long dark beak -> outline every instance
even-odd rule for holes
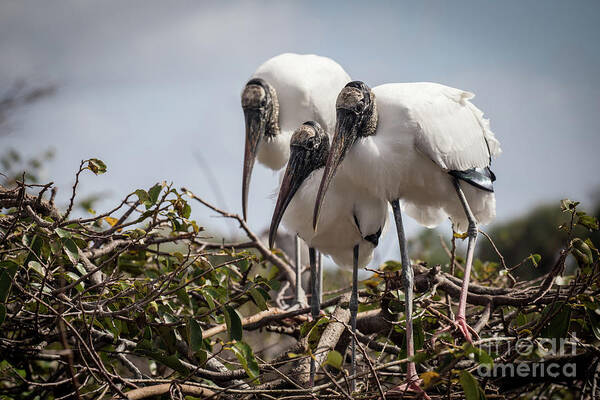
[[[308,166],[302,150],[295,154],[291,154],[280,188],[276,205],[272,218],[269,233],[269,245],[272,249],[276,236],[278,227],[288,205],[303,182],[311,172],[309,165]]]
[[[243,170],[242,193],[242,204],[244,221],[247,219],[247,208],[248,194],[251,177],[259,142],[266,128],[266,121],[265,112],[260,109],[245,109],[244,111],[246,131],[246,135]]]
[[[316,200],[313,217],[313,228],[316,230],[322,203],[329,185],[336,172],[339,165],[344,158],[347,152],[355,142],[357,135],[357,127],[355,126],[356,116],[353,112],[342,109],[338,109],[337,114],[336,130],[330,150]]]

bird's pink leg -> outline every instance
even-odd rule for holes
[[[399,200],[390,201],[394,213],[401,255],[402,267],[402,280],[404,288],[405,302],[406,336],[407,356],[410,360],[415,354],[413,336],[412,311],[413,309],[413,296],[414,274],[407,251],[407,242],[403,226]],[[409,361],[407,368],[406,382],[390,390],[390,392],[403,393],[410,391],[419,393],[424,399],[429,399],[429,397],[420,386],[421,381],[418,376],[414,361]]]
[[[471,225],[469,228],[469,237],[464,275],[458,307],[458,312],[456,316],[455,321],[459,330],[468,342],[472,343],[472,339],[470,331],[474,330],[466,324],[466,307],[468,290],[474,250],[476,241],[477,232],[477,228],[475,224],[474,228],[475,232],[471,235]]]
[[[469,223],[467,234],[468,234],[468,243],[466,261],[463,280],[459,302],[458,312],[455,318],[455,322],[459,330],[468,342],[472,343],[471,332],[476,333],[466,322],[466,308],[469,282],[475,246],[478,232],[477,223],[464,194],[461,188],[458,180],[454,177],[454,185],[460,200],[462,204]]]
[[[415,363],[411,361],[407,366],[407,377],[404,383],[389,390],[388,393],[399,393],[404,394],[409,393],[418,393],[423,399],[430,400],[430,398],[427,394],[421,387],[422,380],[418,376],[416,369]],[[414,354],[414,347],[413,345],[412,353]],[[407,355],[409,351],[407,348]]]

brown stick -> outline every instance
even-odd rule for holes
[[[278,267],[285,275],[287,281],[289,281],[291,286],[295,288],[296,282],[295,271],[290,265],[272,252],[268,247],[264,245],[256,234],[251,230],[243,219],[237,214],[233,214],[218,208],[207,202],[201,198],[196,196],[194,193],[187,189],[182,187],[181,191],[186,193],[190,197],[212,210],[227,218],[234,219],[238,222],[250,240],[254,243],[255,247],[265,259]]]
[[[249,317],[242,319],[242,326],[244,327],[250,324],[256,323],[260,321],[264,318],[275,315],[284,313],[284,311],[278,308],[273,308],[263,311]],[[227,329],[226,324],[221,324],[203,331],[202,336],[204,338],[212,337],[213,336],[226,331]]]
[[[316,369],[315,373],[317,373],[324,362],[329,352],[334,349],[345,329],[345,325],[349,323],[350,317],[350,312],[347,306],[351,295],[348,293],[343,295],[341,301],[335,308],[329,323],[322,334],[317,346],[314,356],[316,363]],[[307,358],[293,371],[292,376],[298,376],[298,383],[304,387],[309,387],[310,363],[310,358]]]
[[[132,390],[126,393],[128,400],[138,400],[158,396],[169,393],[173,384],[167,384],[160,384]],[[192,395],[198,397],[207,397],[214,396],[215,392],[201,387],[185,384],[177,384],[176,386],[184,395]]]

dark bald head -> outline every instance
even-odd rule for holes
[[[278,227],[285,211],[295,194],[305,180],[316,170],[325,166],[329,149],[329,138],[321,126],[317,122],[311,121],[307,121],[294,131],[290,143],[290,156],[287,167],[282,180],[278,197],[271,223],[269,235],[269,243],[272,248]]]
[[[259,78],[252,78],[245,86],[241,95],[241,103],[244,114],[246,129],[246,135],[243,170],[242,195],[242,203],[244,219],[246,219],[247,213],[247,203],[248,193],[251,175],[256,156],[261,140],[265,137],[272,137],[279,134],[279,127],[278,123],[279,111],[279,107],[276,93],[273,87],[264,80]]]
[[[342,90],[338,96],[336,103],[338,121],[344,115],[352,114],[354,123],[358,131],[358,135],[363,136],[368,136],[374,134],[377,126],[377,114],[375,96],[367,84],[361,81],[351,81]]]

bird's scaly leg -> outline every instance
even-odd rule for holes
[[[317,269],[318,273],[317,292],[319,296],[319,302],[323,302],[323,276],[322,259],[322,255],[319,251],[317,254]]]
[[[311,314],[313,321],[317,321],[319,317],[320,309],[320,305],[319,296],[317,292],[317,280],[318,276],[316,254],[316,250],[309,246],[310,279],[311,301]],[[310,367],[310,381],[311,387],[314,383],[314,380],[316,369],[315,359],[311,356]]]
[[[359,248],[358,244],[354,246],[353,253],[353,270],[352,291],[349,304],[350,314],[351,312],[350,319],[352,331],[351,354],[351,374],[352,376],[356,375],[356,322],[358,307],[358,270]],[[351,381],[351,392],[356,391],[356,386],[355,377]]]
[[[455,320],[458,328],[467,341],[472,343],[471,332],[476,333],[466,322],[466,308],[468,289],[471,269],[478,230],[477,226],[477,222],[470,208],[463,191],[457,178],[453,178],[453,182],[459,198],[463,207],[469,224],[467,233],[468,237],[468,242],[465,269],[459,302],[458,311]]]
[[[296,282],[295,292],[294,303],[292,307],[302,308],[307,306],[306,301],[306,296],[304,291],[302,287],[302,276],[301,253],[301,249],[302,243],[300,237],[296,235],[295,238],[295,243],[294,254]]]
[[[404,231],[399,201],[399,199],[391,201],[394,214],[401,255],[402,269],[402,279],[405,297],[406,340],[407,344],[407,358],[412,358],[415,354],[413,336],[413,326],[412,322],[414,273],[410,261],[407,250],[407,241]],[[430,399],[420,386],[420,380],[417,373],[414,361],[409,361],[407,368],[407,377],[405,383],[392,389],[393,392],[402,392],[411,391],[420,393],[425,399]]]

